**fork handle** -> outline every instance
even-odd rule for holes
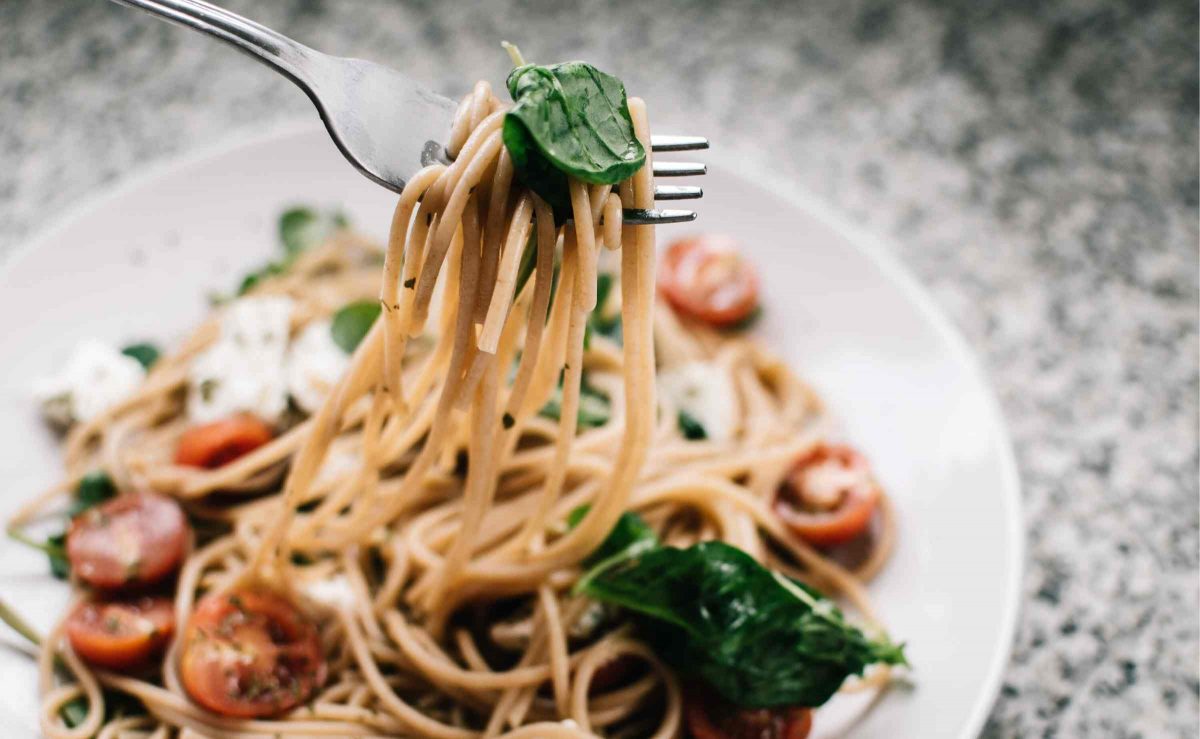
[[[225,42],[271,67],[290,79],[311,96],[317,83],[310,60],[319,53],[308,47],[244,17],[203,0],[112,0],[118,4],[142,10],[170,22],[196,30]]]

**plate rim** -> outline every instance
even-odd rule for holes
[[[999,634],[980,690],[959,736],[965,739],[979,736],[992,710],[1013,650],[1021,609],[1026,557],[1022,488],[1012,437],[989,376],[965,337],[910,268],[901,261],[890,237],[881,236],[849,220],[848,216],[819,196],[781,177],[733,149],[726,155],[706,150],[705,157],[742,179],[751,179],[811,215],[879,268],[883,278],[896,286],[947,345],[951,357],[978,387],[984,402],[984,413],[994,427],[1002,471],[1000,482],[1004,493],[1004,528],[1008,543],[1006,595]],[[7,277],[19,262],[57,237],[75,222],[100,209],[105,203],[177,169],[186,168],[243,148],[251,148],[284,138],[310,135],[325,131],[318,119],[291,117],[272,123],[241,127],[203,144],[170,154],[125,174],[92,186],[94,190],[20,239],[0,261],[0,281]],[[0,716],[11,715],[10,709],[0,704]]]

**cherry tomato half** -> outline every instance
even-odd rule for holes
[[[698,235],[676,241],[669,246],[663,256],[659,272],[659,289],[675,309],[691,317],[718,327],[729,327],[748,318],[759,304],[759,279],[753,267],[741,257],[736,242],[728,237],[712,235]]]
[[[812,728],[812,710],[804,707],[790,707],[755,709],[740,709],[725,703],[707,691],[689,692],[685,707],[685,717],[687,726],[692,739],[806,739]]]
[[[182,508],[174,499],[151,493],[127,493],[115,497],[76,516],[69,526],[66,543],[67,556],[73,572],[85,583],[103,589],[145,586],[162,580],[177,569],[185,556],[189,527]]]
[[[212,469],[220,467],[270,442],[274,435],[271,426],[251,414],[240,414],[230,418],[189,428],[181,435],[176,449],[175,462],[180,465]]]
[[[776,499],[773,510],[794,533],[815,546],[827,547],[847,542],[863,533],[869,526],[880,495],[880,489],[865,458],[851,447],[839,445],[820,445],[798,460]]]
[[[182,682],[189,695],[202,706],[221,715],[246,718],[259,718],[277,715],[303,703],[325,680],[326,666],[315,626],[286,598],[268,591],[238,590],[207,595],[197,606],[186,627],[180,664]]]
[[[146,597],[128,600],[106,601],[83,601],[72,611],[66,623],[65,630],[72,649],[85,661],[96,666],[117,670],[126,670],[145,665],[154,657],[161,653],[173,635],[175,622],[173,602],[167,597]]]

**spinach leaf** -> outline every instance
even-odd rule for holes
[[[592,567],[616,557],[633,557],[659,545],[656,533],[638,514],[626,511],[621,516],[601,545],[582,562],[587,567]],[[580,523],[591,509],[591,504],[585,504],[572,509],[567,518],[568,529],[573,529]]]
[[[121,349],[121,353],[134,359],[140,363],[144,369],[149,370],[160,357],[160,351],[156,345],[146,342],[141,342],[128,345]]]
[[[549,203],[560,220],[571,213],[566,175],[592,184],[615,184],[628,178],[644,164],[646,157],[644,149],[634,133],[624,86],[620,80],[586,63],[578,61],[549,65],[524,64],[513,69],[506,82],[514,104],[505,117],[502,136],[520,180]]]
[[[352,354],[369,331],[381,312],[381,305],[376,301],[363,300],[350,303],[338,310],[332,318],[331,331],[334,341],[348,354]]]
[[[291,258],[308,249],[321,244],[338,231],[347,227],[349,222],[346,216],[339,211],[329,211],[321,212],[306,206],[297,206],[285,210],[280,217],[278,227],[280,240],[286,254]]]
[[[701,678],[727,700],[742,707],[819,706],[826,702],[850,675],[861,675],[867,664],[906,664],[903,648],[883,639],[874,641],[846,621],[834,604],[813,590],[769,571],[744,552],[720,541],[708,541],[684,549],[664,547],[606,561],[587,574],[576,588],[595,600],[620,606],[633,613],[640,629],[662,657],[682,671]]]
[[[68,514],[73,518],[88,509],[115,496],[117,492],[115,485],[107,473],[101,470],[88,473],[82,477],[77,487],[72,501],[68,509]]]
[[[581,384],[577,417],[578,426],[582,428],[593,428],[601,426],[607,423],[611,416],[610,399],[584,382]],[[560,420],[562,404],[562,389],[560,384],[539,412],[540,416],[554,420]]]
[[[684,437],[689,440],[703,440],[708,438],[706,430],[702,424],[693,416],[683,410],[679,410],[677,417],[677,424]]]
[[[738,321],[723,328],[727,332],[736,332],[748,330],[758,323],[762,316],[763,312],[761,304],[755,306],[750,313]]]
[[[78,726],[86,720],[88,712],[88,703],[87,698],[81,695],[62,705],[60,709],[60,715],[65,725],[70,728]]]
[[[614,275],[607,272],[600,272],[597,276],[597,297],[596,306],[588,317],[585,329],[585,349],[590,347],[590,337],[594,334],[605,336],[619,345],[623,343],[623,332],[622,319],[619,313],[613,316],[609,316],[606,311],[606,303],[616,283]]]
[[[307,206],[293,206],[281,214],[278,224],[278,234],[285,256],[271,261],[245,275],[234,292],[236,297],[243,296],[267,278],[285,273],[300,254],[307,249],[321,244],[333,234],[349,226],[349,219],[340,211],[319,211]],[[228,297],[219,295],[209,298],[215,303],[224,302]]]
[[[13,540],[43,552],[48,558],[51,574],[60,579],[67,579],[70,571],[69,561],[66,555],[65,543],[66,535],[62,534],[48,536],[44,541],[36,540],[19,528],[12,527],[8,528],[8,536]]]

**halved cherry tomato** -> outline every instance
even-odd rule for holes
[[[752,709],[742,709],[729,705],[707,691],[690,691],[685,706],[685,717],[687,726],[692,739],[806,739],[812,728],[812,711],[808,708],[795,706],[791,707]]]
[[[71,647],[84,661],[96,666],[117,670],[125,670],[145,665],[155,656],[161,653],[173,635],[175,622],[173,602],[167,597],[146,597],[130,600],[81,602],[69,616],[65,628]]]
[[[251,414],[240,414],[230,418],[190,428],[180,436],[174,461],[180,465],[214,469],[230,462],[270,442],[274,435],[271,426]]]
[[[862,534],[869,526],[880,495],[880,489],[865,458],[851,447],[839,445],[820,445],[798,460],[776,499],[774,509],[777,515],[799,536],[815,546],[826,547],[846,542]]]
[[[729,237],[710,235],[698,235],[676,241],[669,246],[664,254],[659,272],[659,289],[673,307],[691,317],[718,327],[728,327],[747,319],[759,304],[759,279],[753,267],[740,256],[737,244]]]
[[[208,595],[197,606],[186,627],[180,664],[182,683],[192,699],[209,710],[225,716],[256,718],[277,715],[305,702],[325,680],[326,666],[315,626],[286,598],[268,591],[239,590]]]
[[[66,549],[72,571],[87,584],[103,589],[145,586],[162,580],[177,569],[185,556],[189,527],[182,508],[174,499],[152,493],[129,493],[120,495],[82,513],[73,519],[67,532]]]

